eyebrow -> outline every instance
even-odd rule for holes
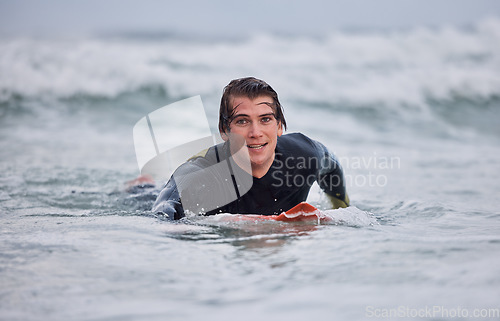
[[[237,109],[243,102],[233,107],[230,115],[229,116],[224,118],[231,120],[237,117],[250,117],[249,115],[245,114],[236,114],[236,111]],[[272,109],[274,108],[274,102],[272,103],[265,101],[257,103],[257,105],[261,105],[264,104],[268,106]],[[275,117],[276,119],[276,115],[273,111],[272,113],[268,113],[260,115],[257,117],[262,117],[271,115]]]
[[[233,119],[239,117],[246,117],[250,118],[250,116],[246,114],[237,114],[233,116]],[[257,117],[276,116],[275,115],[274,113],[267,113],[259,115]]]
[[[267,105],[272,108],[274,103],[265,101],[261,102],[256,104],[258,105],[262,105],[263,104]],[[232,108],[232,110],[234,110],[242,104],[243,103],[241,103],[237,105]]]

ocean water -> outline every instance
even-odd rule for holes
[[[205,39],[156,34],[81,37],[77,39],[12,37],[0,38],[0,320],[364,320],[369,319],[500,320],[500,200],[500,21],[490,18],[467,28],[448,26],[390,31],[336,31],[324,36],[306,37],[262,34],[242,39]],[[317,187],[311,192],[309,200],[335,219],[330,225],[231,222],[215,217],[192,217],[176,222],[165,221],[149,213],[155,194],[126,193],[124,184],[139,174],[132,137],[133,124],[150,112],[184,98],[201,95],[212,130],[217,128],[218,105],[222,89],[231,79],[252,75],[268,81],[279,92],[290,132],[299,131],[326,144],[342,160],[352,207],[329,211]],[[171,130],[173,138],[183,135],[180,128]]]

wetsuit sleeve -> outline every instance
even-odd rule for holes
[[[184,217],[184,210],[182,205],[180,199],[179,193],[174,179],[172,176],[158,196],[153,206],[152,211],[157,214],[161,214],[165,215],[168,219],[176,220]]]
[[[317,181],[320,187],[326,194],[329,198],[334,209],[342,207],[343,208],[348,207],[350,202],[346,191],[343,170],[337,158],[321,143],[314,141],[318,153],[318,157],[320,160],[317,175]]]

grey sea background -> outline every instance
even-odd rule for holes
[[[43,320],[357,320],[384,319],[423,320],[500,320],[500,8],[496,1],[372,1],[233,3],[226,1],[173,3],[117,1],[62,2],[0,1],[0,321]],[[230,222],[214,217],[192,217],[176,222],[162,220],[149,213],[155,194],[125,193],[125,182],[139,175],[132,133],[135,122],[158,108],[200,94],[212,131],[216,133],[218,107],[222,90],[230,79],[251,75],[268,81],[280,95],[290,132],[301,132],[322,142],[339,157],[346,173],[351,208],[328,211],[324,197],[316,186],[308,200],[335,219],[330,225]],[[170,139],[186,135],[182,126],[172,127]]]

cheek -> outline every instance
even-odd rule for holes
[[[278,137],[282,135],[282,130],[279,128],[273,127],[275,128],[270,128],[267,132],[268,136],[273,140],[276,140],[277,138]]]
[[[229,134],[236,134],[243,135],[245,132],[246,131],[245,128],[238,127],[234,126],[232,126],[231,128],[230,126],[230,130]]]

